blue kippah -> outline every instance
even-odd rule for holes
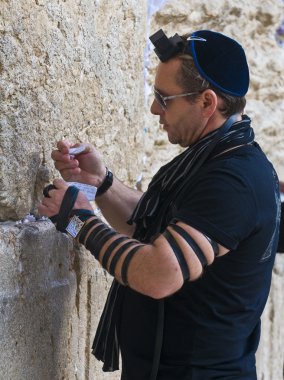
[[[249,85],[249,71],[245,53],[241,45],[234,40],[220,33],[207,30],[201,30],[193,33],[189,39],[188,43],[187,52],[192,55],[197,69],[203,78],[204,78],[215,87],[223,92],[233,96],[242,97],[247,93]]]

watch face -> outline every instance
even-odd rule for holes
[[[85,223],[81,221],[77,215],[73,216],[68,225],[66,228],[66,230],[73,238],[77,238],[76,237],[79,233],[84,224]]]

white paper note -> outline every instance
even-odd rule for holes
[[[84,193],[89,201],[94,201],[95,199],[96,194],[97,190],[97,187],[87,184],[80,183],[76,182],[68,182],[69,185],[77,187],[78,189]]]
[[[85,145],[81,145],[81,146],[69,148],[69,154],[72,155],[77,155],[85,151],[86,146]]]

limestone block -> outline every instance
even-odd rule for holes
[[[151,21],[150,34],[161,28],[170,36],[177,32],[181,34],[202,29],[209,29],[224,33],[238,40],[243,46],[246,52],[250,68],[251,83],[247,98],[246,113],[251,117],[257,140],[275,166],[279,176],[284,178],[284,168],[283,164],[284,156],[284,102],[284,49],[277,44],[275,37],[276,30],[284,18],[284,4],[282,0],[255,1],[241,0],[236,3],[226,0],[219,0],[215,2],[194,0],[188,1],[168,0],[163,2],[161,8],[153,14]],[[161,162],[166,163],[180,151],[177,146],[170,146],[167,140],[167,134],[158,128],[159,118],[148,115],[146,122],[147,131],[146,136],[146,146],[148,146],[143,169],[144,183],[147,184]],[[155,70],[158,60],[152,51],[148,60],[148,84],[152,87]],[[150,107],[153,96],[147,101]],[[154,166],[148,165],[153,162]]]
[[[69,331],[70,337],[73,342],[69,349],[69,354],[73,357],[72,360],[76,364],[77,372],[75,377],[73,374],[65,380],[85,380],[89,379],[102,380],[120,380],[120,371],[116,371],[112,373],[106,373],[102,371],[103,363],[98,361],[91,353],[91,349],[94,337],[105,302],[109,288],[113,279],[99,266],[89,252],[81,247],[75,246],[75,253],[74,269],[77,277],[76,307],[72,315],[72,324],[73,328]],[[72,330],[75,326],[75,331]]]
[[[71,245],[64,234],[54,234],[54,227],[50,228],[50,223],[43,222],[26,225],[22,224],[2,223],[0,227],[0,260],[1,270],[0,287],[1,291],[0,300],[1,313],[0,332],[2,347],[0,351],[0,370],[1,378],[10,380],[25,379],[56,379],[68,369],[64,367],[68,357],[68,331],[72,313],[71,300],[76,289],[76,276],[70,269],[71,259],[70,255]]]
[[[1,268],[0,289],[0,333],[1,339],[0,362],[0,378],[7,380],[29,380],[33,379],[50,380],[60,379],[71,380],[85,380],[90,379],[111,380],[118,379],[119,373],[104,375],[101,369],[102,365],[91,355],[91,347],[98,321],[104,304],[111,279],[96,263],[93,257],[84,250],[73,246],[71,239],[64,234],[57,232],[51,222],[42,222],[19,224],[8,222],[0,224],[0,264]]]
[[[283,291],[284,285],[284,254],[278,254],[276,258],[275,265],[273,271],[272,283],[269,297],[262,318],[262,333],[259,348],[257,354],[257,368],[259,380],[279,380],[283,379],[284,373],[284,332],[283,327],[284,305]]]
[[[146,2],[137,2],[133,0],[98,1],[80,0],[61,1],[53,0],[46,1],[36,0],[8,0],[1,3],[0,38],[0,186],[0,220],[19,219],[35,208],[43,185],[56,175],[49,155],[59,139],[66,138],[73,142],[88,141],[93,142],[103,152],[107,164],[112,167],[121,179],[133,185],[138,175],[141,158],[141,145],[143,140],[144,88],[143,70],[146,21]]]

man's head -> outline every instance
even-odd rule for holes
[[[186,55],[192,57],[195,66],[202,78],[206,80],[213,86],[220,91],[232,96],[239,97],[245,96],[249,85],[249,72],[245,53],[241,45],[233,39],[220,33],[208,30],[203,30],[197,31],[189,35],[180,36],[176,33],[173,37],[167,38],[163,31],[159,30],[149,38],[155,46],[155,52],[163,63],[170,59],[177,56]]]
[[[234,40],[222,34],[210,31],[197,31],[190,35],[179,36],[178,34],[168,39],[161,29],[150,38],[155,46],[155,52],[161,60],[160,71],[158,67],[158,79],[159,85],[168,87],[166,82],[170,81],[170,72],[168,69],[172,61],[179,61],[174,65],[176,70],[172,71],[173,79],[178,86],[175,90],[179,92],[173,93],[164,91],[163,95],[191,94],[179,99],[178,102],[186,103],[207,102],[216,101],[216,108],[220,115],[225,119],[233,114],[242,113],[246,103],[244,95],[246,94],[249,84],[249,72],[245,54],[241,46]],[[155,114],[159,114],[162,122],[173,115],[161,114],[153,103],[151,110]],[[177,103],[175,99],[166,100],[166,104]],[[163,75],[163,70],[167,71],[168,79]],[[211,125],[205,132],[210,132]],[[169,90],[164,87],[159,90]],[[190,141],[185,144],[195,142]]]

